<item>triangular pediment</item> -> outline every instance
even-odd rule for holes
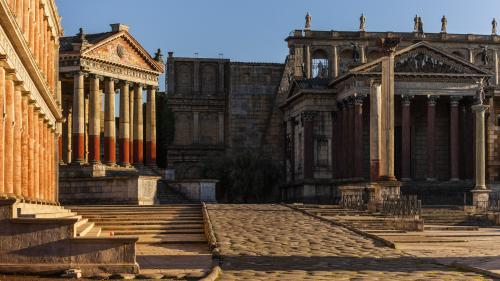
[[[423,75],[427,74],[431,75],[440,74],[461,75],[486,76],[490,75],[489,73],[463,59],[439,49],[426,42],[423,41],[400,50],[395,53],[395,57],[394,70],[395,74],[414,74]],[[381,73],[381,64],[383,57],[370,63],[362,65],[351,70],[350,73],[356,74],[371,73]]]
[[[122,31],[101,41],[86,49],[82,53],[82,57],[104,61],[111,63],[160,73],[163,72],[163,65],[152,58],[150,54],[126,31]]]

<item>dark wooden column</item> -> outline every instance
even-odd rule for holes
[[[459,102],[461,98],[460,96],[451,96],[450,99],[450,180],[454,181],[459,180],[460,174],[460,150],[459,119]]]
[[[347,155],[348,171],[347,177],[350,178],[354,178],[355,176],[355,155],[354,151],[355,149],[354,144],[355,120],[354,97],[348,100],[348,125],[347,129],[348,131],[348,151]]]
[[[354,114],[354,161],[355,167],[354,171],[355,173],[354,177],[359,178],[363,178],[363,100],[366,95],[359,95],[355,97]]]
[[[401,180],[406,181],[411,180],[411,99],[414,97],[407,95],[402,95],[402,125],[401,162]]]
[[[308,179],[313,178],[314,174],[313,175],[314,155],[314,118],[315,112],[306,111],[302,113],[303,123],[303,139],[304,137],[303,145],[303,149],[304,153],[303,157],[304,169],[304,179]]]
[[[435,171],[435,119],[436,103],[438,96],[428,96],[427,117],[427,180],[432,181],[436,180]]]

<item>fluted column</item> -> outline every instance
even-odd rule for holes
[[[129,100],[130,96],[129,91],[129,83],[125,81],[121,83],[120,90],[120,115],[119,120],[120,124],[119,129],[119,141],[120,163],[121,165],[126,166],[130,165],[130,156],[129,152],[130,140],[130,123]]]
[[[75,74],[74,79],[73,103],[72,112],[72,145],[73,157],[72,162],[77,163],[84,163],[85,159],[85,149],[84,144],[85,134],[84,111],[84,75],[81,71]]]
[[[22,96],[21,89],[22,83],[15,83],[14,102],[14,194],[18,197],[22,197],[22,164],[21,166],[23,160],[21,156],[22,146],[22,142],[21,138],[22,134]]]
[[[6,89],[5,70],[2,65],[2,61],[0,59],[0,195],[5,193],[5,182],[4,173],[6,160],[5,157],[5,147],[4,145],[5,137],[4,137],[6,121],[5,120],[5,105]]]
[[[437,96],[428,96],[427,117],[427,180],[432,181],[436,180],[435,175],[435,115]]]
[[[29,100],[28,117],[28,127],[29,135],[28,152],[29,150],[28,157],[28,177],[29,183],[28,194],[29,198],[35,198],[35,157],[35,133],[34,118],[35,114],[34,101]]]
[[[34,111],[33,121],[34,133],[34,142],[33,140],[34,147],[33,162],[34,168],[33,166],[34,180],[34,198],[39,199],[40,197],[40,183],[39,179],[40,169],[40,139],[39,120],[40,108],[35,106]]]
[[[100,77],[94,75],[94,76],[90,78],[90,88],[89,101],[90,105],[89,116],[89,162],[94,164],[96,163],[100,163],[100,126],[100,115],[101,111],[100,106],[100,94],[99,85]]]
[[[29,42],[29,37],[30,19],[30,12],[29,10],[30,0],[22,0],[23,2],[23,31],[25,38],[25,40]]]
[[[29,105],[28,96],[23,92],[22,103],[22,124],[21,141],[22,145],[21,154],[22,164],[21,168],[22,174],[21,181],[22,191],[22,195],[25,199],[29,197],[29,123],[28,125],[29,119]]]
[[[134,144],[134,154],[133,165],[141,165],[144,163],[143,158],[143,117],[142,108],[143,104],[142,99],[142,85],[136,84],[134,94],[134,132],[133,130],[134,138],[133,142]]]
[[[359,95],[355,97],[354,118],[354,156],[355,170],[354,168],[356,178],[363,178],[363,105],[364,95]]]
[[[304,129],[303,136],[304,140],[303,141],[303,148],[302,148],[304,152],[303,156],[304,170],[304,179],[310,179],[314,177],[314,122],[315,112],[303,112],[302,115]]]
[[[115,90],[114,86],[115,80],[108,78],[105,82],[105,94],[104,131],[104,146],[105,158],[104,162],[108,165],[112,165],[116,164],[116,137],[115,114]]]
[[[38,147],[37,166],[39,172],[38,173],[38,195],[37,199],[45,200],[44,187],[44,183],[43,179],[44,173],[44,150],[43,141],[44,137],[43,126],[43,121],[44,115],[40,112],[39,112],[37,121],[38,133]]]
[[[36,27],[35,10],[34,8],[35,4],[35,0],[29,0],[29,7],[30,5],[29,12],[29,41],[29,46],[31,50],[32,53],[34,53],[35,47],[35,25]]]
[[[6,77],[5,88],[5,154],[5,166],[4,177],[5,193],[11,196],[15,195],[14,194],[14,122],[15,118],[14,113],[14,83],[12,74]]]
[[[133,162],[134,156],[134,146],[133,142],[134,136],[134,109],[135,89],[136,89],[135,84],[133,88],[129,88],[129,159],[132,163]]]
[[[411,178],[411,145],[410,147],[411,139],[411,102],[412,96],[406,95],[402,95],[402,132],[401,155],[401,179],[404,181],[409,181]]]
[[[450,180],[453,181],[459,180],[460,172],[460,149],[459,144],[460,140],[459,129],[459,102],[461,98],[460,96],[451,96],[450,99]]]
[[[155,166],[156,164],[156,88],[149,85],[147,94],[146,113],[146,165]]]
[[[370,89],[370,177],[371,181],[378,181],[380,178],[380,153],[381,119],[381,86],[380,82],[376,81],[372,81]]]

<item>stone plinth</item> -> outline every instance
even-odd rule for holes
[[[473,196],[473,204],[475,208],[475,211],[479,212],[481,211],[485,211],[488,209],[489,199],[489,195],[492,191],[488,189],[473,189],[475,190],[471,190],[471,192]]]
[[[216,203],[216,184],[219,180],[205,179],[201,179],[199,180],[187,180],[167,181],[167,184],[171,186],[175,190],[181,193],[191,200],[196,201],[200,201],[210,203]]]
[[[398,198],[400,195],[400,191],[401,183],[397,181],[382,181],[380,182],[375,182],[367,183],[366,188],[368,192],[368,196],[369,200],[368,204],[368,208],[370,211],[374,211],[378,210],[380,205],[382,204],[384,199],[389,198]]]

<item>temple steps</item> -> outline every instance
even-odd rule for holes
[[[203,229],[203,224],[169,224],[157,225],[159,224],[153,225],[109,225],[104,223],[100,223],[99,226],[105,230],[171,230],[194,229]]]
[[[80,226],[76,228],[77,233],[76,235],[80,237],[85,236],[91,231],[95,224],[92,222],[87,222],[80,225]]]

